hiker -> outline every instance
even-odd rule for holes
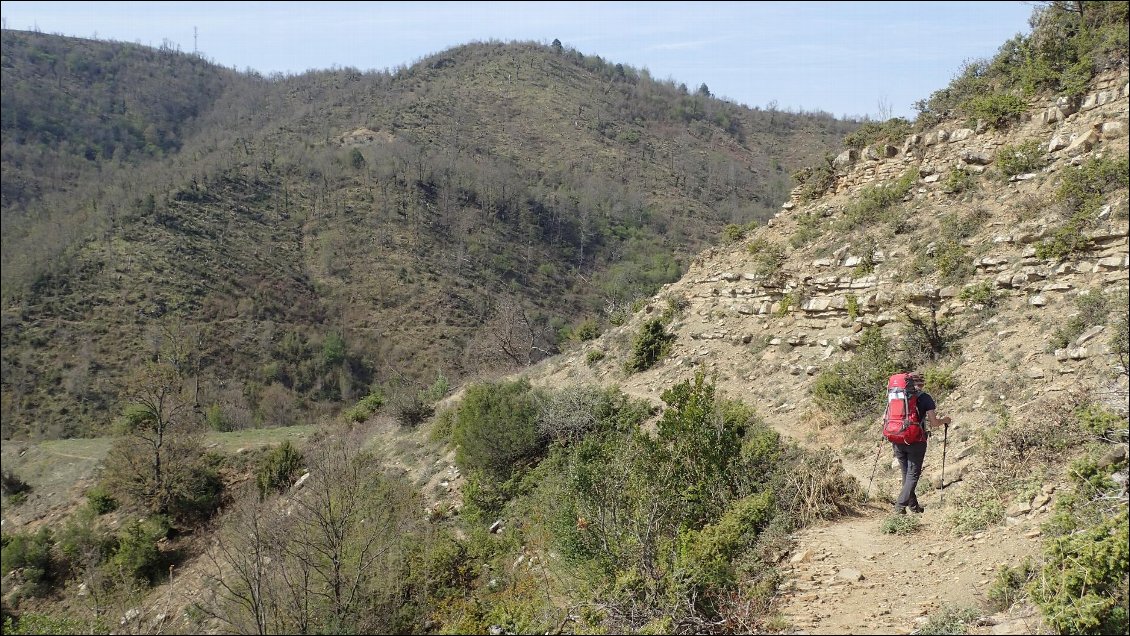
[[[901,491],[894,505],[894,514],[905,514],[908,507],[913,513],[923,513],[924,509],[917,500],[915,489],[922,472],[930,427],[948,426],[951,420],[950,416],[940,417],[936,414],[936,404],[932,397],[923,390],[924,379],[921,373],[914,372],[907,375],[906,389],[916,398],[914,407],[917,412],[918,422],[927,424],[923,428],[925,432],[921,440],[907,444],[891,443],[902,474],[902,486]]]

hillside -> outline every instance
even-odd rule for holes
[[[66,437],[104,432],[115,413],[124,377],[142,361],[191,342],[199,411],[216,406],[227,429],[314,422],[374,390],[390,392],[513,369],[553,352],[579,327],[599,328],[622,318],[632,302],[682,275],[691,254],[718,240],[722,226],[764,219],[786,198],[791,171],[826,154],[854,124],[822,114],[793,114],[740,107],[651,78],[645,73],[556,45],[477,43],[451,49],[390,73],[342,69],[271,78],[233,72],[176,51],[4,31],[3,437]]]
[[[182,350],[149,340],[159,359],[131,377],[116,439],[4,443],[4,609],[7,628],[29,633],[863,633],[1125,634],[1130,613],[1130,475],[1130,60],[1127,56],[1128,3],[1054,3],[1034,11],[1034,32],[1004,45],[996,58],[974,64],[923,103],[920,121],[870,123],[845,138],[842,149],[798,173],[798,184],[762,225],[735,224],[688,262],[686,272],[600,329],[582,329],[559,352],[509,372],[416,392],[424,412],[410,410],[391,393],[354,394],[347,411],[316,426],[202,434],[192,416],[194,358]],[[951,426],[932,433],[919,493],[923,514],[891,514],[900,475],[877,428],[888,374],[918,368]],[[233,199],[251,221],[230,231],[261,242],[285,225],[289,186],[278,216],[256,215],[257,187],[279,176],[274,169],[185,190],[149,229],[164,233],[205,221]],[[246,301],[271,304],[271,316],[299,310],[347,321],[332,305],[298,304],[334,279],[315,267]],[[303,249],[300,240],[249,256],[219,250],[216,263],[266,273]],[[344,160],[394,141],[381,126],[350,125],[338,148]],[[228,315],[211,328],[243,327],[246,341],[270,342],[265,326]],[[351,214],[330,197],[306,226]],[[412,72],[431,73],[458,67],[439,54]],[[496,137],[492,144],[552,144],[526,129],[519,141]],[[347,354],[319,343],[322,358]],[[288,336],[284,351],[310,346]],[[163,337],[184,343],[184,333],[169,329]]]

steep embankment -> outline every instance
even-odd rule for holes
[[[1017,492],[976,492],[978,475],[998,469],[983,455],[983,432],[1021,421],[1040,431],[1081,387],[1093,387],[1091,398],[1125,410],[1126,382],[1109,344],[1124,304],[1065,343],[1064,327],[1078,317],[1087,298],[1114,297],[1128,286],[1126,186],[1107,192],[1093,222],[1082,230],[1068,226],[1060,192],[1067,172],[1125,160],[1127,152],[1127,79],[1121,72],[1100,78],[1080,102],[1034,100],[1026,117],[1003,130],[951,120],[899,147],[883,146],[840,155],[832,193],[807,203],[794,197],[771,222],[731,248],[708,249],[680,282],[665,287],[645,310],[579,351],[544,364],[532,374],[538,384],[615,383],[630,393],[656,400],[662,390],[704,368],[729,395],[755,405],[776,430],[807,446],[830,445],[842,454],[845,468],[869,488],[873,501],[855,516],[798,532],[795,551],[781,563],[786,576],[778,608],[794,628],[816,633],[907,633],[937,609],[978,606],[996,569],[1040,551],[1040,527],[1066,484],[1064,457],[1041,453],[1031,458],[1033,483]],[[899,478],[886,448],[876,455],[876,429],[868,417],[840,423],[813,405],[813,389],[826,372],[858,355],[864,335],[872,325],[903,349],[916,333],[910,319],[938,328],[950,351],[936,367],[945,386],[931,389],[954,422],[947,435],[944,491],[941,476],[943,445],[936,436],[927,454],[921,529],[906,541],[880,531]],[[621,369],[640,327],[668,305],[684,307],[667,330],[676,336],[669,356],[648,372],[625,376]],[[1003,519],[980,531],[962,531],[952,518],[979,496],[1003,507]],[[859,203],[906,178],[896,214],[860,219],[868,210]],[[981,621],[999,633],[1029,632],[1032,616],[1000,616]],[[1037,169],[1007,175],[1006,159],[1027,148]],[[1070,250],[1053,250],[1062,236],[1074,237]],[[587,353],[598,349],[607,355],[593,363]]]

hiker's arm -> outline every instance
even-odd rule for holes
[[[930,426],[934,427],[941,426],[947,426],[951,421],[950,416],[940,417],[937,416],[936,411],[931,410],[927,412],[927,420]]]

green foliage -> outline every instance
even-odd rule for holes
[[[854,294],[850,293],[846,295],[845,303],[846,309],[849,319],[853,321],[860,315],[859,310],[859,302],[858,297]]]
[[[748,253],[753,257],[754,272],[760,275],[770,277],[777,275],[780,271],[785,261],[785,252],[784,248],[764,238],[757,238],[750,243],[747,249]]]
[[[600,334],[600,325],[594,320],[590,319],[586,319],[575,328],[572,333],[572,337],[581,342],[587,342],[596,339]]]
[[[719,411],[716,402],[714,385],[706,383],[705,374],[697,372],[693,381],[685,381],[665,391],[661,397],[667,406],[658,424],[658,438],[671,451],[673,473],[668,477],[683,486],[682,494],[690,524],[698,528],[706,519],[717,518],[732,494],[734,486],[734,476],[728,473],[729,467],[737,461],[741,451],[742,438],[753,412],[739,410]]]
[[[1130,547],[1126,539],[1129,533],[1127,510],[1124,501],[1118,513],[1092,526],[1080,528],[1071,534],[1051,539],[1046,550],[1045,563],[1038,577],[1029,584],[1028,589],[1032,599],[1042,610],[1047,621],[1061,633],[1094,634],[1126,633],[1130,626],[1126,580],[1130,562]]]
[[[1036,246],[1036,254],[1038,258],[1058,260],[1088,249],[1091,244],[1084,232],[1094,225],[1108,193],[1116,189],[1129,187],[1130,179],[1127,175],[1130,168],[1127,157],[1113,158],[1104,156],[1091,158],[1079,167],[1063,171],[1062,182],[1056,191],[1056,200],[1064,206],[1065,223],[1051,232],[1051,236],[1040,240]]]
[[[856,354],[851,360],[838,362],[818,376],[811,389],[814,401],[823,409],[841,421],[850,421],[863,416],[880,414],[885,406],[885,391],[889,376],[898,371],[900,366],[892,354],[890,342],[884,337],[878,327],[869,327],[862,332]]]
[[[89,508],[94,514],[99,515],[106,514],[115,510],[119,507],[119,502],[112,495],[104,485],[99,484],[87,491],[86,496]]]
[[[1111,301],[1102,291],[1097,289],[1081,293],[1075,298],[1074,303],[1077,312],[1068,319],[1066,323],[1055,330],[1048,342],[1049,351],[1064,348],[1072,344],[1088,328],[1106,323],[1110,310]]]
[[[920,527],[920,522],[918,516],[914,515],[905,514],[903,515],[892,515],[885,518],[880,526],[880,531],[885,534],[907,535],[916,532]]]
[[[959,635],[968,634],[970,627],[975,626],[982,613],[975,607],[960,608],[943,606],[939,611],[931,614],[926,622],[918,629],[919,633],[926,634]]]
[[[835,184],[835,170],[833,166],[833,156],[825,155],[824,160],[815,167],[807,167],[793,174],[793,179],[800,187],[799,196],[802,201],[810,201],[820,198]]]
[[[109,567],[127,577],[148,583],[154,583],[165,574],[168,559],[160,550],[158,542],[169,534],[170,527],[169,520],[162,516],[157,515],[125,524],[118,536],[118,549],[108,563]]]
[[[284,492],[295,482],[305,463],[303,455],[289,440],[285,440],[278,446],[272,449],[262,460],[256,471],[256,483],[261,501],[267,494]]]
[[[996,308],[997,304],[997,297],[995,293],[995,287],[992,281],[983,281],[974,285],[965,286],[959,294],[959,299],[968,304],[986,310],[990,310]]]
[[[722,235],[723,242],[729,244],[737,242],[744,239],[746,235],[746,229],[736,224],[726,224],[723,230]]]
[[[1031,559],[1026,559],[1016,567],[1005,565],[1000,566],[992,583],[987,593],[990,608],[997,612],[1007,611],[1015,603],[1025,598],[1025,587],[1033,578],[1035,569]]]
[[[380,410],[384,403],[385,399],[383,393],[378,390],[371,393],[364,397],[353,407],[347,410],[343,414],[346,420],[358,423],[363,422],[375,413]]]
[[[955,368],[938,366],[925,368],[924,374],[925,390],[933,396],[936,402],[942,400],[948,394],[955,390],[960,384],[955,375]]]
[[[817,212],[806,211],[797,216],[797,229],[789,240],[790,245],[795,249],[802,247],[820,236],[822,232],[820,225],[823,215]]]
[[[326,366],[333,366],[341,363],[345,358],[345,343],[340,333],[336,332],[330,332],[325,338],[323,342],[322,357],[323,361]]]
[[[598,349],[592,349],[587,352],[585,358],[587,364],[591,365],[595,365],[606,357],[605,351]]]
[[[35,636],[68,635],[96,635],[111,634],[111,629],[101,618],[92,620],[83,619],[62,613],[48,613],[28,611],[20,612],[18,619],[14,621],[12,617],[5,616],[3,634]]]
[[[1125,416],[1115,412],[1100,403],[1094,402],[1089,402],[1082,405],[1075,410],[1075,416],[1082,429],[1096,437],[1126,443],[1127,426]]]
[[[49,528],[41,528],[37,533],[14,533],[5,535],[2,551],[0,555],[0,576],[6,576],[14,570],[20,569],[25,584],[21,591],[27,596],[42,596],[50,592],[52,586],[62,575],[62,565],[53,557],[52,550],[54,542],[53,534]]]
[[[219,432],[226,432],[232,430],[231,423],[225,416],[222,408],[219,404],[214,402],[206,411],[205,419],[210,429]]]
[[[678,537],[678,554],[676,558],[676,569],[682,576],[681,584],[700,592],[712,589],[722,589],[736,584],[735,562],[737,557],[755,545],[758,536],[769,524],[776,512],[775,502],[771,491],[765,491],[734,502],[715,522],[706,524],[701,530],[685,529]]]
[[[948,194],[956,194],[971,190],[976,186],[974,174],[963,167],[951,170],[941,184],[942,191]]]
[[[659,317],[644,323],[634,342],[632,355],[626,366],[628,372],[640,372],[649,369],[667,354],[676,336],[666,333],[666,323],[663,318]]]
[[[996,159],[996,166],[1005,177],[1009,177],[1021,174],[1034,172],[1046,166],[1048,162],[1047,156],[1039,140],[1033,139],[1017,145],[1005,145],[998,151]]]
[[[895,144],[900,143],[911,133],[912,125],[907,119],[897,117],[881,122],[866,122],[861,127],[844,137],[844,143],[846,147],[861,150],[870,145],[882,143],[888,143]]]
[[[898,227],[903,220],[897,205],[903,200],[917,181],[917,170],[908,170],[894,182],[868,186],[862,189],[859,193],[844,209],[843,216],[837,224],[836,229],[841,232],[848,233],[862,227],[871,227],[881,223],[885,223]]]
[[[954,503],[956,510],[949,516],[948,520],[955,533],[962,534],[971,534],[985,529],[1002,521],[1004,517],[1005,507],[997,496],[977,494],[967,497],[959,497]]]
[[[969,117],[986,121],[992,127],[998,129],[1005,128],[1027,111],[1028,106],[1025,99],[1017,95],[1009,93],[992,93],[977,95],[972,97],[960,105],[960,109]]]
[[[479,470],[496,481],[507,481],[514,473],[539,456],[545,450],[545,442],[537,433],[537,399],[527,380],[509,382],[476,384],[468,387],[464,398],[457,410],[452,435],[456,448],[456,462],[463,471]]]

